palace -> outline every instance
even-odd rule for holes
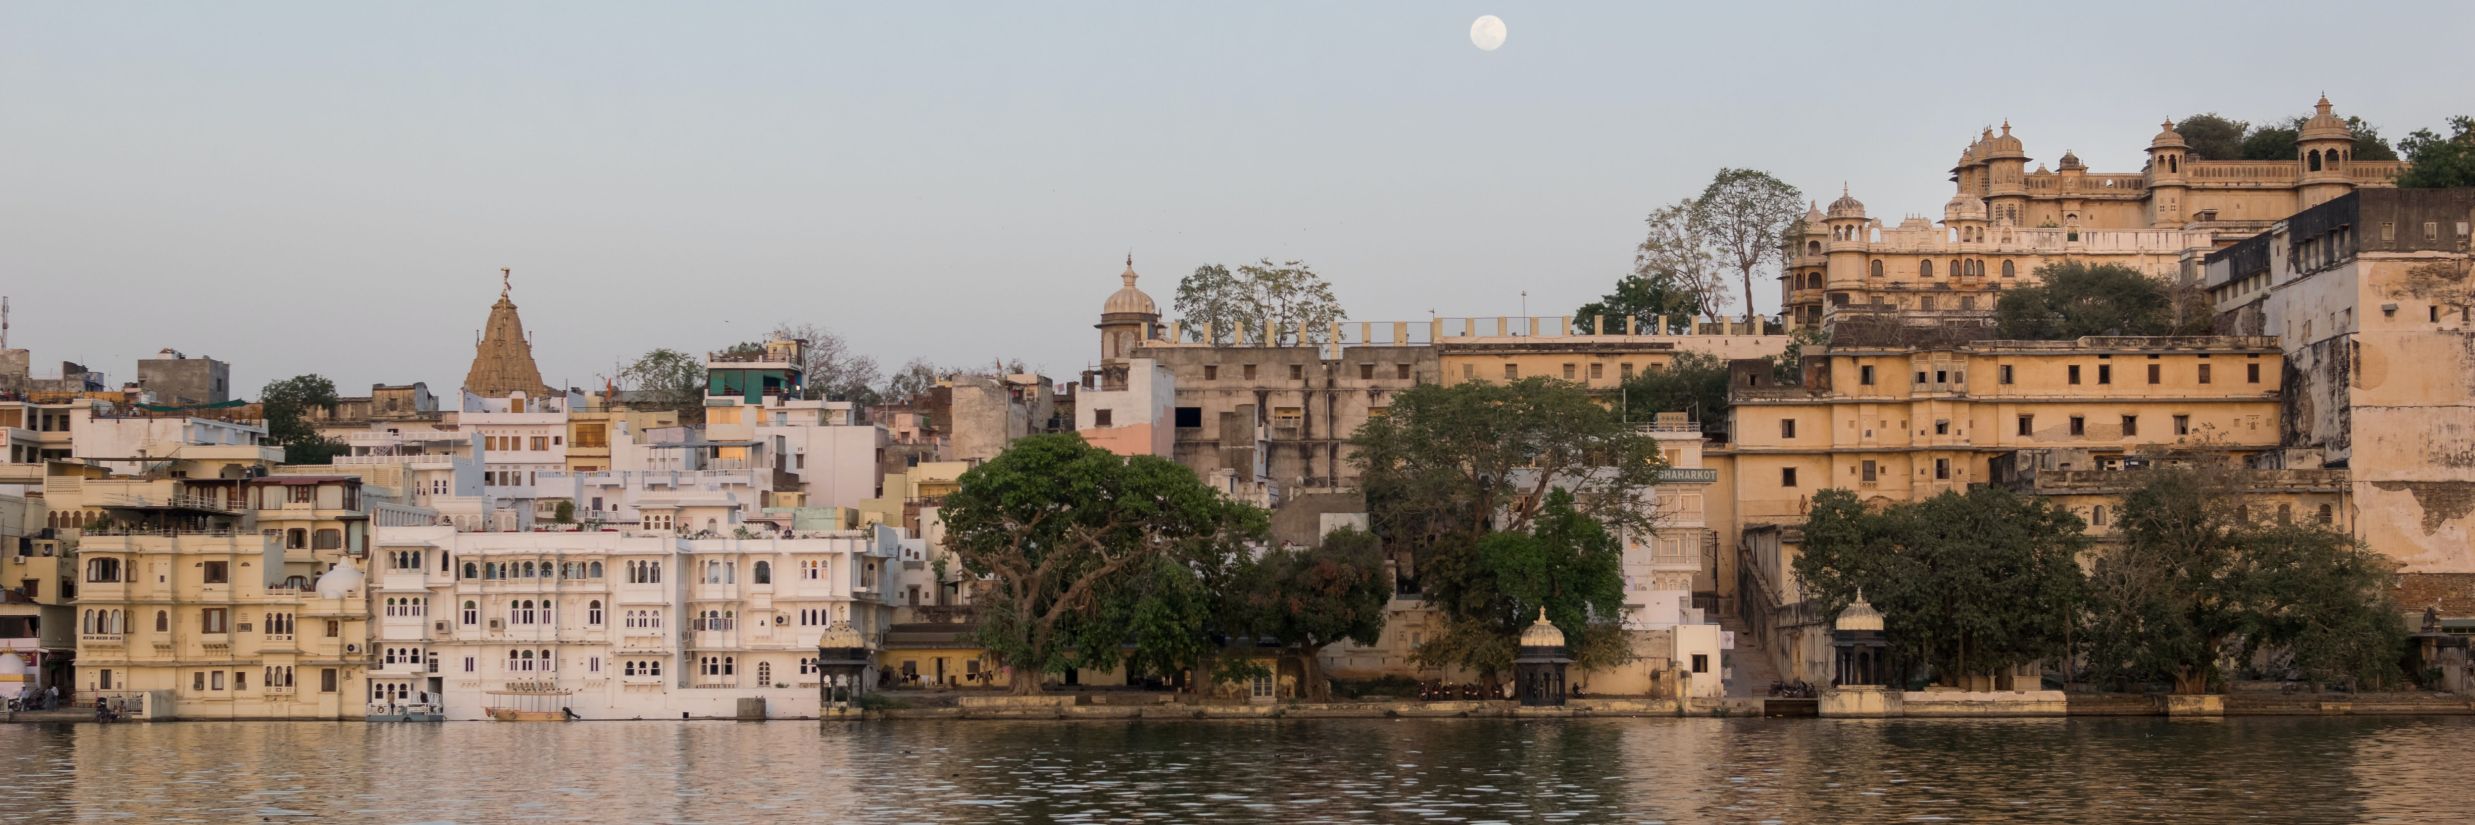
[[[2296,212],[2362,188],[2390,187],[2403,162],[2355,160],[2352,133],[2324,96],[2299,131],[2296,158],[2277,162],[2196,158],[2170,120],[2150,142],[2145,166],[2137,172],[2092,172],[2069,150],[2054,168],[2026,168],[2032,159],[2007,122],[1965,147],[1950,174],[1957,190],[1937,223],[1912,214],[1893,226],[1869,216],[1863,203],[1848,195],[1809,211],[1789,248],[1782,275],[1784,315],[1797,326],[1825,325],[1851,314],[1890,315],[1916,325],[1988,318],[2001,289],[2019,286],[2040,267],[2065,261],[2126,266],[2174,283],[2196,283],[2202,257]]]

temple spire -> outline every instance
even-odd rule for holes
[[[476,353],[463,386],[464,391],[486,397],[502,397],[520,391],[536,397],[547,396],[550,392],[542,380],[516,306],[511,299],[511,269],[502,267],[502,294],[492,307],[476,347]]]

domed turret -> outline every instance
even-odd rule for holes
[[[1827,218],[1821,209],[1817,200],[1809,200],[1809,211],[1803,216],[1803,222],[1808,233],[1817,233],[1821,231],[1821,226]]]
[[[342,599],[361,589],[365,582],[365,577],[348,557],[342,559],[332,568],[318,578],[314,586],[317,596],[322,599]]]
[[[1556,626],[1547,619],[1545,608],[1541,606],[1537,620],[1531,625],[1523,630],[1519,638],[1519,646],[1523,648],[1562,648],[1565,644],[1565,636]]]
[[[2298,142],[2324,139],[2352,141],[2353,135],[2351,129],[2344,120],[2334,115],[2330,101],[2323,94],[2315,105],[2315,114],[2300,127],[2297,134]]]
[[[2063,170],[2083,170],[2087,168],[2073,150],[2066,150],[2059,160],[2058,169]]]
[[[1843,194],[1841,198],[1835,200],[1828,208],[1827,217],[1831,219],[1843,219],[1850,218],[1861,219],[1865,217],[1865,208],[1863,203],[1852,197],[1843,183]]]
[[[2174,128],[2171,119],[2167,119],[2161,125],[2161,132],[2152,138],[2151,149],[2168,147],[2181,148],[2187,148],[2187,144],[2184,139]]]
[[[1987,211],[1984,203],[1981,199],[1962,194],[1955,196],[1946,203],[1944,217],[1945,222],[1982,221],[1986,219]]]
[[[848,621],[835,621],[821,635],[817,646],[822,649],[845,650],[861,650],[868,648],[868,643],[852,626]]]
[[[1158,316],[1158,306],[1152,297],[1135,286],[1138,276],[1132,266],[1130,253],[1126,260],[1126,268],[1121,276],[1123,283],[1121,289],[1111,294],[1104,304],[1103,314],[1137,314]]]
[[[1854,631],[1873,631],[1878,632],[1884,630],[1884,616],[1865,600],[1860,590],[1855,601],[1841,611],[1834,624],[1834,629],[1845,632]]]
[[[2020,139],[2012,135],[2010,125],[2006,119],[2002,124],[2000,135],[1991,135],[1984,141],[1986,151],[1980,156],[1988,160],[2013,158],[2025,160],[2024,144]]]

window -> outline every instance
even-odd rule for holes
[[[1797,468],[1789,467],[1781,469],[1781,486],[1785,488],[1794,488],[1798,486],[1797,473]]]
[[[168,611],[158,610],[155,616],[154,629],[157,632],[168,632],[169,626]]]
[[[2320,504],[2317,509],[2317,520],[2319,524],[2325,525],[2329,525],[2333,523],[2333,510],[2331,505],[2327,504]]]
[[[2161,383],[2161,365],[2153,363],[2147,365],[2147,383],[2154,385]]]
[[[2212,365],[2205,363],[2200,363],[2197,368],[2197,383],[2204,385],[2212,384]]]
[[[547,451],[549,446],[547,436],[530,436],[529,442],[531,451]]]
[[[1935,422],[1933,430],[1935,435],[1946,435],[1950,434],[1950,425],[1948,419],[1939,419]]]
[[[755,672],[757,685],[762,686],[771,685],[771,679],[770,662],[759,662],[756,666]]]
[[[340,637],[341,621],[331,619],[325,621],[324,626],[325,631],[324,636],[327,638],[335,638]]]
[[[462,604],[461,617],[461,624],[468,626],[477,624],[479,620],[479,610],[476,601],[467,600]]]
[[[1508,362],[1503,365],[1503,376],[1506,381],[1518,380],[1519,376],[1519,368],[1518,364]]]
[[[1303,365],[1291,364],[1288,368],[1289,378],[1292,380],[1303,380]]]
[[[1620,366],[1620,376],[1622,380],[1630,381],[1635,374],[1635,368],[1633,363],[1622,363]]]
[[[206,676],[204,671],[193,672],[193,682],[192,686],[193,692],[202,692],[206,690]]]
[[[1884,264],[1881,260],[1877,259],[1870,262],[1869,273],[1870,277],[1883,277],[1885,269]]]
[[[1934,274],[1933,262],[1930,259],[1926,260],[1921,260],[1919,266],[1919,276],[1922,278],[1931,278]]]
[[[208,584],[222,584],[229,583],[229,563],[224,561],[208,561],[202,563],[204,582]]]
[[[1791,439],[1796,437],[1796,421],[1793,419],[1782,419],[1780,422],[1781,438],[1785,439]]]
[[[2085,435],[2085,417],[2076,415],[2069,418],[2069,434],[2073,436],[2081,436]]]
[[[1400,380],[1409,380],[1412,376],[1411,364],[1406,363],[1398,363],[1396,366],[1396,378]]]
[[[2251,363],[2247,365],[2247,383],[2257,384],[2261,382],[2261,365],[2257,363]]]
[[[2121,420],[2122,436],[2127,437],[2138,436],[2138,419],[2136,415],[2122,415]]]
[[[91,583],[102,583],[117,582],[121,580],[121,560],[112,558],[98,558],[88,561],[87,581]]]
[[[1203,368],[1203,378],[1206,380],[1215,380],[1217,377],[1217,365],[1205,365]]]
[[[588,626],[599,626],[604,624],[604,609],[603,604],[599,599],[588,601],[586,616]]]
[[[2008,385],[2014,384],[2014,371],[2012,365],[2001,365],[1999,368],[1999,384]]]
[[[1569,381],[1577,380],[1578,376],[1578,368],[1576,364],[1572,363],[1566,363],[1562,365],[1562,376],[1564,380]]]
[[[212,634],[229,633],[229,608],[203,608],[200,615],[202,632]]]
[[[2091,513],[2091,524],[2095,526],[2104,526],[2107,522],[2107,509],[2104,505],[2100,504],[2093,507]]]
[[[2173,415],[2173,426],[2175,435],[2188,435],[2190,431],[2190,426],[2189,415],[2185,414]]]
[[[2067,368],[2067,381],[2069,384],[2076,385],[2081,383],[2081,369],[2079,365],[2069,365]]]
[[[329,528],[321,528],[315,532],[313,540],[313,549],[320,550],[337,550],[343,548],[343,535],[341,529]]]
[[[1699,674],[1704,674],[1709,673],[1709,667],[1708,654],[1700,653],[1691,654],[1691,660],[1692,672]]]
[[[220,691],[225,689],[225,673],[222,671],[210,671],[211,681],[210,686],[212,690]]]
[[[2097,383],[2101,385],[2106,385],[2111,383],[2111,365],[2100,364],[2097,369]]]
[[[1870,483],[1878,480],[1878,464],[1872,460],[1863,460],[1860,465],[1861,471],[1861,481]]]
[[[1950,461],[1946,458],[1936,458],[1934,468],[1934,475],[1937,480],[1948,480],[1950,477]]]
[[[338,670],[334,668],[321,668],[321,692],[328,693],[338,692]]]
[[[1374,365],[1371,363],[1363,363],[1359,365],[1359,378],[1362,380],[1370,380],[1374,378]]]
[[[314,502],[315,487],[306,485],[295,485],[287,488],[288,493],[287,502],[293,504],[309,504]]]
[[[1113,426],[1113,411],[1109,409],[1104,408],[1095,410],[1094,416],[1095,426],[1100,427],[1109,427]]]
[[[1589,378],[1593,381],[1601,380],[1604,376],[1604,363],[1592,363],[1589,367]]]
[[[1862,365],[1859,369],[1859,384],[1869,386],[1875,384],[1874,375],[1874,368],[1870,365]]]
[[[2015,266],[2013,261],[2007,259],[2002,262],[2000,272],[2001,276],[2006,278],[2015,277]]]
[[[1257,365],[1253,364],[1247,364],[1242,366],[1242,374],[1243,378],[1250,381],[1256,378]]]

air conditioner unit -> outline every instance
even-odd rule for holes
[[[445,633],[449,631],[449,623],[445,621],[434,622],[434,631],[440,633]]]
[[[503,629],[503,621],[499,619],[491,619],[488,623],[488,628],[491,630],[499,630]]]
[[[346,644],[346,653],[358,653],[360,645],[356,644]]]

